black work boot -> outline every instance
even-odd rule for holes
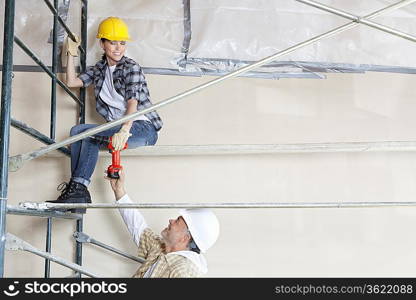
[[[69,183],[64,182],[59,185],[57,189],[59,191],[61,191],[61,195],[59,196],[57,200],[51,201],[46,201],[52,203],[91,203],[91,197],[87,187],[80,183],[70,180]],[[85,213],[86,209],[84,208],[76,208],[69,211],[76,213]]]

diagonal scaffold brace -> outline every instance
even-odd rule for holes
[[[127,253],[110,246],[103,243],[97,240],[82,232],[75,232],[73,235],[77,242],[82,243],[88,243],[102,248],[112,252],[140,263],[144,263],[145,259],[141,257],[131,255]]]
[[[16,250],[26,251],[31,253],[42,257],[59,264],[78,272],[94,278],[99,276],[85,269],[81,266],[77,264],[67,261],[62,258],[43,251],[38,249],[27,242],[14,235],[10,233],[7,233],[6,238],[6,249],[12,251],[18,251]]]

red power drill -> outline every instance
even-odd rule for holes
[[[127,142],[122,149],[117,151],[115,151],[113,146],[112,143],[112,137],[110,137],[108,145],[109,152],[112,154],[112,164],[108,167],[107,172],[107,177],[114,179],[119,179],[119,173],[123,168],[120,164],[120,151],[126,149],[128,146]]]

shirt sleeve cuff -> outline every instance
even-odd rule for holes
[[[83,82],[83,87],[86,87],[88,80],[88,76],[87,78],[85,74],[81,74],[77,77]]]
[[[115,202],[118,203],[130,203],[132,202],[129,196],[127,195],[129,194],[125,194],[125,195]]]

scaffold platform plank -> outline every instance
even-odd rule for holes
[[[76,219],[74,220],[82,219],[82,215],[78,214],[70,213],[62,211],[59,211],[55,209],[47,208],[40,206],[26,206],[22,206],[16,207],[18,206],[7,205],[7,214],[18,215],[22,215],[40,217],[48,217],[68,219]]]

